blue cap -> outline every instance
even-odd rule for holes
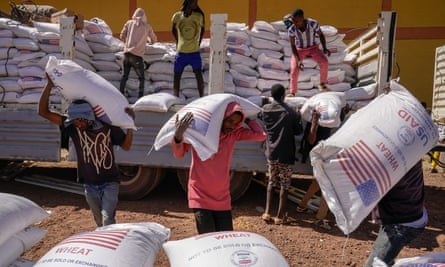
[[[67,111],[67,117],[65,121],[65,125],[71,124],[73,120],[78,119],[82,119],[90,121],[94,121],[96,120],[94,112],[90,104],[85,102],[83,103],[71,103],[68,108]]]

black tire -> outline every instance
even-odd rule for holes
[[[186,192],[187,192],[188,184],[189,174],[189,170],[187,169],[177,169],[177,173],[178,181],[181,186],[182,189]]]
[[[239,172],[231,171],[230,176],[230,188],[231,198],[232,202],[233,202],[241,198],[245,194],[249,187],[252,179],[252,174],[248,172]],[[178,169],[177,172],[178,180],[183,190],[187,193],[187,187],[189,175],[189,169]]]
[[[2,169],[9,164],[9,161],[5,160],[0,160],[0,171]]]
[[[237,172],[233,171],[231,172],[230,183],[230,189],[232,202],[233,202],[239,199],[245,194],[249,187],[251,183],[252,178],[252,174],[248,172]]]
[[[149,194],[152,190],[158,186],[162,180],[164,176],[164,171],[160,168],[153,168],[141,166],[119,166],[121,174],[121,179],[119,191],[119,195],[120,199],[131,200],[138,200],[144,197]]]

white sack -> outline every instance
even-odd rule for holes
[[[377,83],[373,83],[368,85],[360,87],[355,87],[345,91],[345,96],[347,100],[364,100],[371,99],[376,95],[377,91]]]
[[[11,264],[7,267],[33,267],[35,263],[33,261],[20,258],[18,259],[17,259]]]
[[[322,92],[313,96],[305,102],[303,106],[300,111],[303,119],[307,121],[312,121],[312,114],[313,110],[317,110],[320,114],[320,117],[318,122],[320,126],[326,127],[333,128],[340,126],[341,122],[340,118],[341,110],[346,104],[346,100],[343,92]]]
[[[14,46],[13,39],[15,38],[9,37],[0,37],[0,47],[5,48],[9,48]]]
[[[11,237],[15,234],[22,230],[26,227],[30,225],[40,221],[50,215],[44,210],[34,202],[21,196],[5,193],[0,193],[0,202],[3,205],[0,205],[0,244],[2,244]]]
[[[0,79],[0,92],[3,93],[3,88],[5,91],[6,92],[22,92],[22,88],[17,84],[18,79],[11,79],[5,78],[7,79]]]
[[[0,267],[7,267],[19,258],[21,254],[28,250],[43,238],[47,233],[47,231],[37,227],[31,226],[32,227],[27,227],[21,231],[10,237],[7,241],[0,245]]]
[[[46,66],[46,71],[56,86],[61,87],[60,91],[63,96],[69,100],[84,99],[91,104],[97,117],[101,120],[107,123],[124,128],[131,128],[135,129],[134,121],[124,110],[128,105],[127,99],[108,81],[99,75],[89,70],[83,68],[71,60],[59,60],[51,56]]]
[[[46,253],[34,266],[37,267],[71,267],[96,266],[119,267],[151,267],[155,261],[162,243],[166,241],[170,236],[170,230],[159,224],[150,222],[143,222],[139,223],[128,223],[116,224],[100,227],[93,231],[80,233],[71,236],[59,243]]]
[[[397,259],[392,267],[433,267],[437,266],[438,267],[443,266],[444,263],[445,265],[445,252],[432,252],[434,253],[429,253],[414,257]]]
[[[245,75],[239,72],[234,69],[230,69],[230,72],[233,78],[233,81],[236,86],[246,87],[253,88],[257,86],[258,79],[254,76],[251,76]]]
[[[163,112],[167,112],[170,107],[175,104],[185,104],[184,100],[168,93],[164,93],[160,93],[150,94],[138,99],[133,105],[133,109],[136,111],[148,111]]]
[[[258,78],[260,76],[256,69],[255,69],[243,64],[232,64],[231,67],[232,70],[236,70],[238,73],[249,76],[257,77]],[[231,78],[233,79],[233,77]],[[231,81],[233,82],[233,80]]]
[[[288,267],[289,265],[284,257],[274,244],[264,237],[256,233],[237,231],[228,231],[226,232],[217,232],[199,235],[180,240],[170,241],[163,244],[163,248],[169,260],[171,267],[218,267],[239,266],[272,267],[270,266],[281,267]]]
[[[20,94],[17,92],[8,92],[2,93],[4,92],[0,91],[0,102],[10,103],[14,103],[18,102],[19,98],[20,98]]]
[[[315,89],[299,90],[297,91],[296,96],[300,97],[304,97],[309,98],[321,92],[320,91],[318,88],[313,88]]]
[[[45,52],[39,51],[39,52],[27,50],[21,50],[17,52],[12,59],[12,62],[17,63],[22,63],[22,61],[27,61],[29,60],[41,58],[45,56],[46,54]]]
[[[315,176],[319,184],[330,209],[335,216],[339,228],[346,234],[354,231],[380,200],[405,174],[424,155],[438,142],[438,129],[426,111],[416,98],[411,95],[405,88],[392,80],[390,93],[380,95],[370,103],[355,113],[328,139],[320,142],[316,147],[312,149],[310,154]]]
[[[84,20],[84,30],[85,30],[91,34],[101,33],[105,33],[112,34],[112,30],[111,29],[105,21],[99,18],[96,17],[89,20],[90,21]]]
[[[184,141],[192,145],[198,155],[203,161],[209,158],[218,151],[220,131],[226,108],[230,102],[236,102],[240,104],[246,117],[256,116],[261,110],[258,106],[246,99],[232,94],[220,93],[222,94],[213,94],[199,98],[183,107],[164,124],[158,133],[155,140],[154,145],[155,150],[159,150],[164,146],[171,143],[175,130],[175,121],[178,114],[180,119],[188,112],[192,112],[194,117],[194,121],[184,134]]]
[[[262,91],[255,87],[249,87],[235,86],[235,94],[244,98],[247,98],[253,96],[260,96],[262,93]]]

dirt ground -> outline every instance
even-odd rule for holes
[[[288,215],[290,219],[290,223],[286,225],[279,225],[267,224],[260,219],[265,199],[265,187],[253,182],[246,194],[233,204],[234,230],[255,232],[267,238],[280,250],[291,266],[362,266],[368,255],[379,227],[365,220],[356,231],[346,237],[336,226],[331,230],[325,230],[313,225],[314,214],[301,214],[295,212],[296,204],[290,201],[288,205]],[[37,225],[48,231],[47,236],[31,249],[24,254],[22,258],[36,261],[60,241],[76,233],[93,230],[95,226],[83,196],[47,188],[11,181],[13,182],[0,182],[0,191],[21,195],[32,200],[45,209],[53,212],[50,216]],[[171,229],[171,240],[186,238],[197,234],[195,227],[193,215],[187,207],[186,196],[174,176],[170,174],[155,190],[142,200],[136,201],[120,201],[118,205],[117,218],[117,223],[146,221],[159,223]],[[430,165],[425,159],[425,178],[426,204],[429,214],[429,222],[425,232],[400,253],[399,258],[410,257],[432,252],[445,251],[445,210],[443,206],[445,195],[445,174],[439,167],[439,173],[433,174],[428,170]],[[43,172],[52,174],[53,176],[72,175],[74,169],[52,168],[30,168],[25,171],[24,175]],[[162,267],[169,266],[167,257],[161,248],[154,266]],[[294,179],[293,185],[305,190],[309,184],[311,177],[303,177]],[[331,213],[328,217],[334,225],[334,218]],[[275,201],[273,207],[278,205]],[[278,200],[276,194],[274,200]]]

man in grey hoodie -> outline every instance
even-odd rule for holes
[[[144,74],[144,64],[143,57],[147,41],[151,43],[157,42],[157,37],[151,25],[147,23],[147,18],[145,12],[142,8],[137,8],[134,13],[131,19],[125,23],[120,34],[120,39],[125,42],[124,51],[123,72],[120,84],[120,90],[122,94],[126,95],[125,87],[128,79],[131,67],[133,67],[139,79],[139,93],[138,97],[142,97],[144,92],[144,85],[145,81]]]

